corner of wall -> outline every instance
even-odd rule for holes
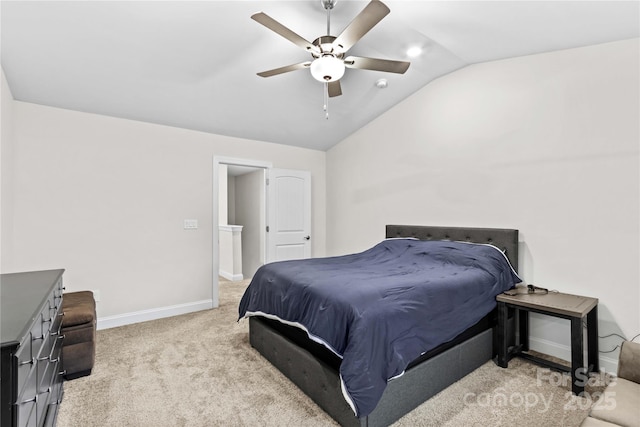
[[[13,179],[14,125],[13,109],[14,99],[3,69],[0,66],[0,271],[5,271],[10,264],[9,256],[11,252],[12,243],[13,205],[14,198]]]

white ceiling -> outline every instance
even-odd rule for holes
[[[257,77],[257,72],[308,60],[311,56],[295,45],[249,18],[254,13],[261,10],[310,41],[326,32],[326,13],[318,0],[280,1],[1,1],[1,63],[15,100],[244,138],[326,150],[436,78],[470,64],[618,40],[640,37],[640,3],[636,1],[384,1],[392,12],[358,42],[348,54],[406,61],[406,48],[421,45],[424,54],[414,60],[405,75],[349,69],[341,81],[343,95],[329,100],[329,121],[323,117],[323,85],[314,80],[307,69],[268,78]],[[331,32],[336,36],[369,2],[339,0],[331,16]],[[388,78],[388,89],[375,88],[376,79]]]

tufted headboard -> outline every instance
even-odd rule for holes
[[[480,228],[458,227],[423,226],[401,225],[386,225],[386,238],[403,237],[413,237],[422,240],[442,240],[463,241],[477,243],[489,243],[503,250],[516,272],[518,271],[518,230],[514,229]]]

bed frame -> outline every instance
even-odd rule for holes
[[[342,426],[376,427],[389,425],[431,397],[488,361],[495,355],[493,343],[494,321],[487,322],[487,326],[475,329],[471,334],[464,332],[450,343],[446,343],[428,353],[431,357],[408,368],[404,375],[390,381],[374,411],[367,417],[357,418],[344,399],[341,389],[338,368],[324,357],[317,355],[311,340],[304,337],[309,343],[300,342],[300,332],[297,328],[277,324],[255,316],[249,318],[250,344]],[[503,250],[516,271],[518,267],[518,230],[510,229],[386,225],[386,237],[413,237],[423,240],[451,240],[493,244]],[[489,319],[495,319],[493,312]]]

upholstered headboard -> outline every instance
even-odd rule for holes
[[[489,243],[501,249],[506,255],[514,269],[518,272],[518,230],[512,229],[482,228],[454,227],[426,226],[398,225],[386,225],[386,238],[401,237],[413,237],[422,240],[441,240],[464,241],[476,243]]]

